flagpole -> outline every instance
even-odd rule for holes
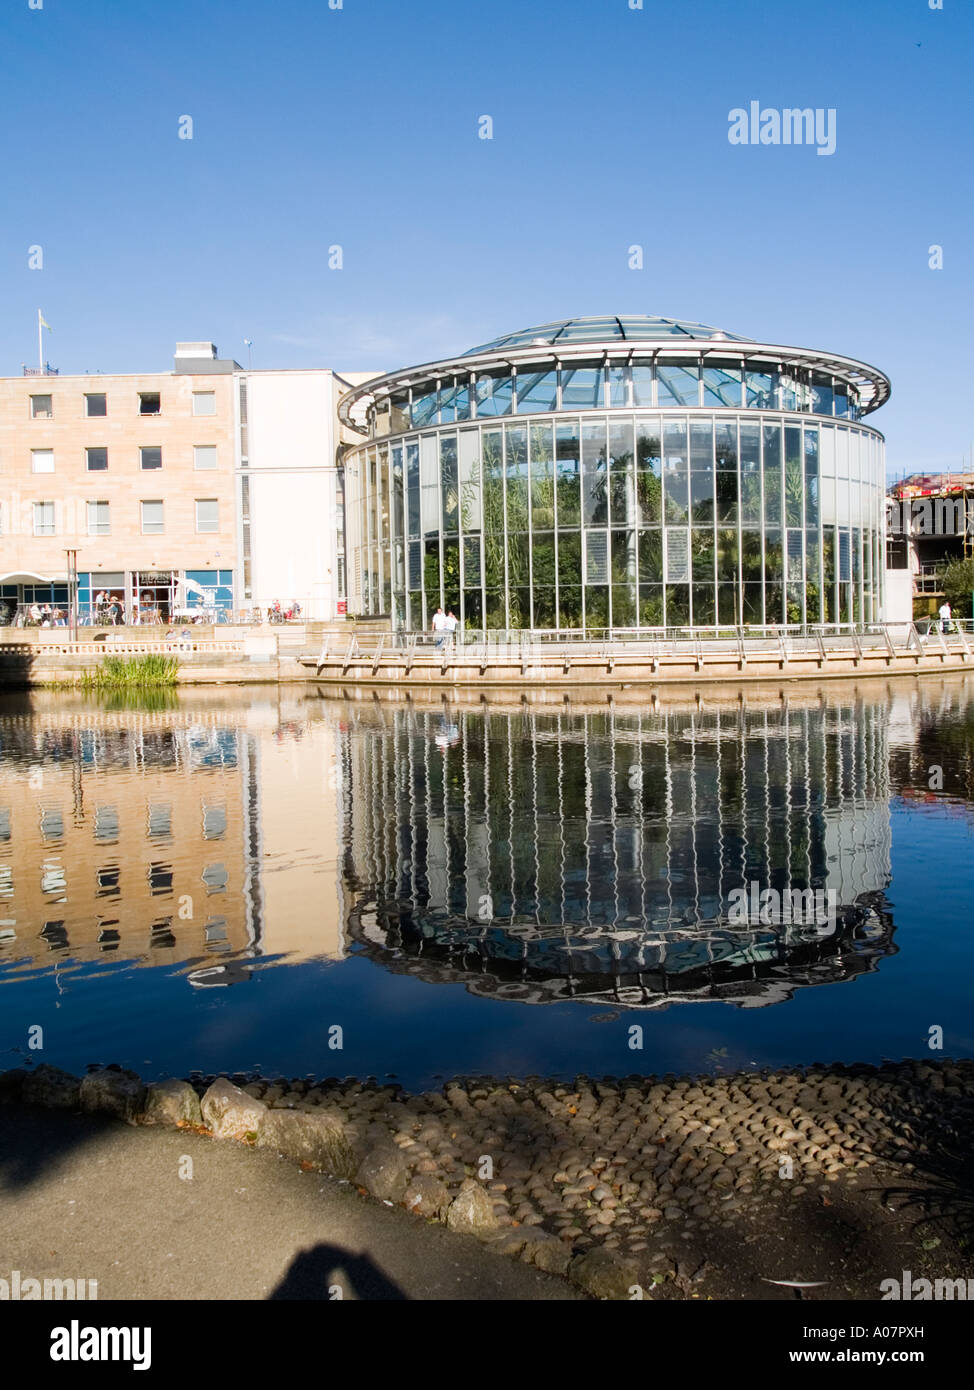
[[[43,376],[43,359],[42,336],[42,311],[38,308],[38,342],[39,364],[39,372]]]

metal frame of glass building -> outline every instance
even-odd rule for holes
[[[373,379],[343,396],[338,413],[365,441],[343,453],[349,613],[390,616],[396,630],[425,631],[438,605],[455,612],[465,632],[488,630],[599,631],[719,626],[828,623],[860,626],[883,617],[885,460],[883,435],[861,421],[889,398],[890,380],[867,364],[832,354],[760,343],[691,322],[634,316],[565,320],[502,337],[459,356]]]

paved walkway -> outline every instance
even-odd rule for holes
[[[204,1299],[329,1298],[329,1288],[340,1284],[345,1299],[577,1299],[583,1296],[566,1282],[483,1248],[478,1242],[360,1196],[354,1189],[302,1170],[273,1154],[180,1131],[134,1128],[98,1118],[16,1105],[0,1108],[0,1275],[97,1279],[99,1299]],[[180,1178],[185,1156],[192,1160],[192,1179]]]

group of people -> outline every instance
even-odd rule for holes
[[[434,614],[431,625],[431,629],[436,636],[435,647],[440,650],[446,644],[452,645],[460,622],[451,608],[445,614],[442,608],[438,607]]]
[[[114,596],[105,591],[100,591],[95,595],[94,606],[94,612],[96,623],[103,625],[118,625],[123,618],[123,610],[121,602]]]
[[[272,605],[267,611],[267,622],[272,623],[281,623],[299,620],[301,613],[301,608],[298,602],[294,600],[288,609],[283,609],[279,599],[275,599]]]
[[[55,606],[48,603],[41,604],[33,603],[28,610],[26,625],[47,628],[68,626],[68,616],[66,612]]]

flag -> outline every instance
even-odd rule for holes
[[[41,310],[38,310],[39,323],[39,327],[46,328],[50,331],[53,331],[44,318]]]

